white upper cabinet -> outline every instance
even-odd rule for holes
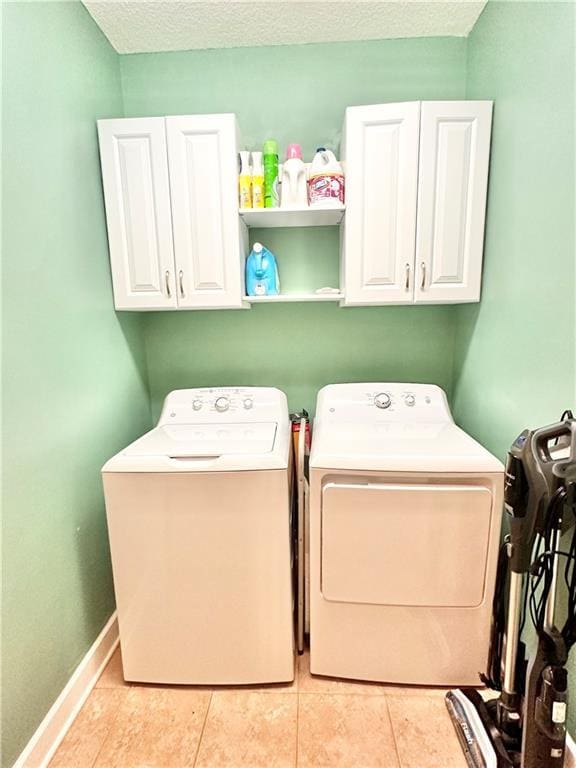
[[[170,203],[164,118],[99,120],[98,127],[115,305],[116,309],[159,309],[176,307],[176,299]]]
[[[232,114],[201,115],[166,118],[167,137],[177,284],[178,306],[182,308],[238,308],[242,306],[242,255],[240,245],[237,188],[237,157],[238,149],[236,117]]]
[[[343,305],[403,303],[411,303],[413,299],[413,277],[417,200],[419,124],[420,102],[349,107],[346,114],[342,147],[346,176],[346,219],[343,240],[341,273],[345,294]]]
[[[100,120],[98,126],[115,306],[123,310],[202,309],[242,308],[257,300],[340,300],[342,306],[478,302],[480,294],[492,111],[492,101],[452,101],[448,102],[411,102],[349,107],[346,111],[342,147],[346,185],[346,208],[325,210],[306,208],[297,212],[258,210],[238,216],[238,152],[240,145],[236,115],[222,114]],[[255,227],[341,223],[341,276],[339,290],[329,293],[244,298],[244,259],[249,248],[245,219]]]
[[[115,304],[117,309],[142,310],[175,309],[237,308],[242,306],[243,284],[243,257],[246,249],[245,226],[239,221],[237,198],[237,126],[235,115],[226,114],[162,118],[137,118],[98,121],[98,126]]]
[[[492,102],[458,101],[390,104],[347,108],[342,149],[346,162],[346,220],[343,241],[342,284],[345,295],[343,305],[407,303],[453,303],[479,301],[480,293],[491,126]]]
[[[474,302],[479,300],[480,293],[492,110],[492,101],[464,101],[460,102],[422,102],[421,111],[418,210],[417,228],[415,302],[422,303]]]

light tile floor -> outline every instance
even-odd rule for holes
[[[171,687],[128,684],[123,681],[119,649],[113,656],[51,762],[49,768],[258,768],[432,768],[466,768],[466,764],[444,704],[444,689],[407,688],[321,678],[310,675],[308,653],[298,659],[296,680],[288,685],[231,688]]]

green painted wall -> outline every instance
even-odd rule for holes
[[[139,315],[116,316],[113,310],[95,124],[95,118],[122,114],[118,59],[80,3],[3,3],[3,378],[3,597],[2,766],[11,766],[111,613],[114,603],[99,469],[106,459],[151,424]]]
[[[168,313],[150,319],[145,330],[154,411],[158,412],[165,393],[178,387],[236,384],[279,385],[288,395],[290,409],[305,407],[313,411],[318,389],[327,383],[380,380],[435,381],[449,390],[451,385],[453,332],[451,308],[443,307],[431,312],[425,308],[398,308],[378,311],[368,308],[345,310],[331,304],[281,304],[276,306],[260,305],[247,312],[229,311],[188,313],[184,319]]]
[[[300,141],[307,156],[321,143],[334,146],[339,141],[345,106],[426,98],[458,98],[464,95],[465,81],[466,42],[464,38],[422,38],[354,43],[337,43],[128,55],[121,57],[122,81],[126,116],[233,112],[238,115],[243,138],[247,148],[259,149],[263,138],[276,137],[283,148],[289,141]]]
[[[575,351],[576,330],[575,315],[574,166],[575,67],[574,54],[574,5],[565,3],[523,3],[489,2],[468,40],[468,98],[495,99],[482,303],[457,309],[454,406],[457,420],[497,455],[503,458],[515,435],[527,426],[534,427],[555,421],[566,406],[576,409]],[[572,704],[569,711],[570,731],[576,733],[576,652],[571,657]]]
[[[528,425],[539,425],[556,419],[564,408],[574,404],[575,388],[574,359],[575,306],[574,289],[575,248],[574,237],[574,5],[565,3],[524,3],[490,2],[469,38],[467,97],[495,99],[482,299],[480,304],[457,308],[456,372],[454,404],[459,421],[497,454],[503,456],[515,434]]]
[[[122,81],[126,116],[222,112],[237,112],[245,145],[255,150],[268,135],[277,138],[283,148],[289,141],[300,141],[308,158],[320,143],[337,149],[346,105],[417,99],[463,98],[465,90],[466,40],[440,38],[173,53],[121,56]],[[146,345],[154,413],[158,412],[163,397],[171,388],[213,384],[274,384],[286,390],[291,408],[313,409],[318,389],[329,382],[368,379],[433,381],[451,390],[454,309],[448,307],[339,309],[336,304],[255,306],[250,311],[158,313],[146,317]],[[280,276],[286,290],[308,289],[338,284],[338,231],[309,231],[257,231],[252,235],[273,249],[279,259]]]

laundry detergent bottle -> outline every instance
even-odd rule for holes
[[[275,295],[279,294],[280,286],[276,259],[272,252],[256,241],[253,246],[252,250],[246,261],[246,291],[248,296],[256,296]]]
[[[344,204],[344,175],[342,167],[330,150],[319,147],[310,167],[308,185],[309,203],[311,207],[338,207]]]
[[[307,207],[308,203],[307,180],[307,173],[306,166],[302,158],[302,153],[300,145],[296,144],[290,144],[287,149],[285,162],[282,167],[281,198],[281,208],[298,208]]]

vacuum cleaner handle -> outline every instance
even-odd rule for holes
[[[508,545],[509,569],[514,573],[523,574],[529,571],[535,523],[538,513],[538,508],[546,491],[541,482],[535,486],[533,477],[530,477],[529,463],[532,433],[526,430],[519,435],[507,455],[505,472],[504,507],[509,517],[509,525],[510,533]],[[532,474],[539,474],[532,467]]]
[[[552,494],[558,485],[559,480],[554,473],[554,467],[559,460],[551,454],[551,445],[564,437],[570,437],[570,451],[573,458],[576,454],[576,430],[573,420],[560,422],[535,430],[525,430],[517,437],[508,454],[506,465],[504,500],[505,509],[509,516],[510,532],[510,570],[517,573],[526,573],[529,569],[534,538],[537,532],[542,532],[547,505]]]
[[[533,450],[548,486],[548,495],[551,496],[558,486],[558,475],[554,468],[560,465],[570,464],[576,461],[576,420],[570,419],[536,430],[532,435]],[[568,456],[560,458],[552,453],[551,446],[556,449],[561,438],[568,438],[565,442],[568,448]]]
[[[538,429],[533,432],[533,439],[541,450],[541,455],[550,462],[555,460],[548,449],[543,443],[549,444],[550,441],[561,437],[565,435],[574,438],[575,434],[573,429],[574,423],[574,419],[567,419]],[[573,440],[571,443],[572,449],[574,448]]]

